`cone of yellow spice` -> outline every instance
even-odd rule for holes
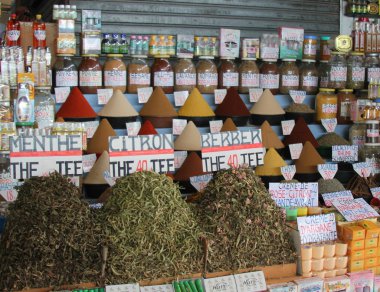
[[[255,172],[257,175],[262,176],[281,176],[281,167],[286,166],[287,164],[277,152],[274,148],[269,148],[264,157],[264,164],[256,167]]]

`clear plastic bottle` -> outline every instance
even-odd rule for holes
[[[132,55],[136,55],[137,53],[137,39],[135,35],[132,35],[130,39],[130,54]]]
[[[55,4],[54,3],[53,8],[52,19],[55,20],[59,19],[58,18],[59,12],[59,5]]]
[[[119,40],[119,35],[117,33],[113,33],[115,34],[112,34],[111,47],[111,54],[118,54],[119,52],[119,45],[120,47]]]
[[[328,61],[320,61],[319,67],[318,68],[319,84],[319,88],[328,88],[329,82],[329,68]]]
[[[149,51],[149,36],[144,36],[143,38],[142,51],[142,55],[148,55]]]
[[[121,34],[121,38],[120,42],[119,51],[120,54],[128,54],[128,45],[127,41],[126,34]]]
[[[136,45],[136,54],[138,55],[142,55],[142,36],[140,35],[137,36]]]
[[[34,105],[35,120],[39,128],[43,128],[50,127],[53,125],[55,118],[55,101],[53,97],[50,92],[50,87],[41,87],[36,89],[34,104]]]

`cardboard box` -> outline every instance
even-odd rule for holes
[[[377,257],[380,257],[380,247],[378,247],[377,250]]]
[[[230,276],[217,277],[217,278],[204,279],[203,281],[205,289],[206,292],[237,292],[237,290],[234,276],[230,275]]]
[[[101,10],[82,10],[82,32],[92,32],[94,31],[101,32]]]
[[[380,275],[380,265],[376,267],[376,275]],[[380,276],[379,278],[379,284],[380,282]],[[377,289],[376,291],[378,291]],[[379,285],[380,287],[380,284]]]
[[[364,221],[360,221],[358,224],[366,230],[366,238],[378,238],[380,233],[380,228],[378,224],[368,220],[362,220]]]
[[[364,260],[365,256],[365,250],[351,251],[349,249],[348,254],[350,258],[350,259],[355,260]]]
[[[258,59],[260,55],[259,56],[260,50],[260,39],[256,38],[243,38],[241,42],[241,58],[253,58]]]
[[[176,47],[176,51],[177,57],[184,58],[193,58],[194,52],[194,35],[190,35],[178,34],[177,37]]]
[[[351,272],[361,271],[364,270],[364,264],[365,260],[351,260],[349,261],[348,270]]]
[[[350,290],[350,281],[349,277],[345,276],[341,276],[332,278],[328,279],[325,279],[324,287],[324,291],[327,292],[349,292]]]
[[[230,29],[221,28],[220,31],[220,48],[219,46],[220,53],[220,57],[226,57],[237,58],[239,57],[240,45],[240,30],[236,30]]]
[[[57,38],[56,43],[57,41],[57,45],[56,50],[57,54],[75,54],[76,52],[76,41],[75,37],[65,37],[63,38]]]
[[[343,239],[346,241],[353,241],[365,239],[366,233],[365,235],[365,230],[363,227],[359,226],[355,225],[357,226],[344,226],[343,229]]]
[[[364,269],[366,269],[372,267],[376,267],[377,265],[377,258],[368,258],[364,260]]]
[[[168,284],[164,285],[160,285],[148,286],[140,287],[140,292],[158,292],[156,291],[165,292],[174,292],[174,289],[172,285],[171,284]]]
[[[69,33],[74,34],[75,34],[75,20],[71,19],[58,19],[57,23],[58,25],[57,29],[58,31],[58,35],[63,34]]]
[[[370,248],[376,248],[378,245],[378,238],[366,238],[365,241],[365,249]]]
[[[373,291],[374,283],[374,273],[370,271],[362,271],[364,272],[360,272],[350,273],[349,275],[351,282],[351,290],[354,291]]]
[[[261,270],[256,272],[244,273],[239,274],[235,274],[234,276],[237,289],[238,292],[253,292],[266,291],[267,288],[264,274]]]
[[[98,55],[101,54],[101,47],[102,37],[101,33],[95,32],[86,32],[81,34],[81,53],[82,55],[89,54],[94,54]]]
[[[377,256],[377,248],[368,248],[370,249],[365,249],[364,252],[364,257],[365,259],[370,258],[378,257]]]
[[[354,251],[359,250],[363,250],[365,245],[365,243],[364,239],[362,240],[351,241],[347,242],[348,244],[348,250]]]
[[[297,284],[298,292],[305,292],[309,291],[318,292],[322,292],[323,290],[324,284],[324,280],[318,277],[314,277],[310,278],[297,280],[293,281]]]
[[[304,34],[304,28],[281,27],[279,28],[280,46],[280,59],[302,59],[302,53]]]

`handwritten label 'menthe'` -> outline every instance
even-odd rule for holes
[[[321,242],[333,240],[337,239],[337,234],[336,227],[335,216],[332,212],[331,214],[312,216],[302,217],[298,217],[297,220],[298,229],[300,234],[301,244],[311,243],[316,242]]]
[[[269,183],[269,193],[278,206],[283,207],[303,207],[307,206],[314,207],[318,206],[318,183]]]

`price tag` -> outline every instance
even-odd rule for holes
[[[174,93],[174,98],[175,106],[183,106],[185,102],[189,95],[189,92],[187,91],[177,91],[175,92]]]
[[[219,133],[221,129],[223,126],[223,122],[224,121],[220,120],[209,121],[210,127],[210,132],[213,133]]]
[[[372,196],[378,199],[380,199],[380,187],[375,187],[377,188],[372,188],[370,189]]]
[[[214,176],[211,174],[205,174],[205,175],[190,177],[190,182],[194,188],[198,191],[202,191],[207,185],[212,178]]]
[[[86,132],[87,138],[92,138],[95,132],[99,125],[99,121],[90,121],[88,122],[83,122],[82,124],[84,129],[86,129]]]
[[[261,88],[250,88],[249,91],[250,102],[257,102],[260,98],[263,93],[263,89]]]
[[[329,179],[333,179],[338,170],[338,165],[336,164],[319,164],[318,166],[318,170],[321,175],[325,180]]]
[[[294,165],[289,165],[281,167],[281,172],[285,180],[292,180],[296,172],[296,166]]]
[[[70,93],[70,87],[58,87],[56,88],[55,89],[55,97],[56,103],[63,103],[65,102],[67,98]]]
[[[225,89],[216,89],[214,92],[215,100],[215,104],[219,104],[222,103],[227,93],[227,90]]]
[[[332,206],[334,201],[338,200],[339,201],[348,200],[352,200],[354,199],[352,194],[351,191],[340,191],[342,192],[338,192],[328,193],[322,194],[323,199],[325,204],[325,206],[330,207]]]
[[[356,173],[360,176],[365,178],[369,177],[372,171],[372,168],[369,163],[365,162],[359,162],[361,163],[357,163],[353,164],[353,167]]]
[[[337,119],[335,118],[331,119],[321,119],[322,124],[328,133],[334,132],[337,124]]]
[[[141,126],[141,122],[137,121],[138,122],[132,122],[126,123],[127,133],[128,136],[137,136],[139,131],[140,131]]]
[[[174,165],[175,169],[176,169],[180,168],[187,157],[187,151],[174,151]]]
[[[333,146],[332,147],[332,161],[339,162],[354,162],[358,161],[358,145],[335,145]]]
[[[185,119],[173,119],[173,135],[180,135],[183,131],[187,124],[187,120]]]
[[[112,177],[111,176],[109,171],[107,169],[103,174],[104,178],[108,184],[112,187],[114,184],[115,186],[115,183],[116,179]]]
[[[284,120],[286,121],[281,121],[282,129],[284,137],[286,135],[290,135],[295,125],[295,120]]]
[[[141,103],[146,103],[150,97],[153,91],[153,88],[151,87],[147,87],[145,88],[139,88],[137,89],[138,95],[138,102]]]
[[[306,96],[306,91],[296,90],[290,90],[289,93],[291,97],[294,102],[295,103],[299,104],[303,103],[304,100]]]
[[[89,154],[87,155],[83,155],[82,158],[82,163],[83,173],[89,173],[96,161],[96,154]]]
[[[289,148],[291,156],[291,159],[294,160],[298,159],[301,153],[303,148],[303,144],[301,143],[297,143],[295,144],[289,144]]]
[[[104,105],[108,103],[109,99],[111,98],[113,93],[113,89],[112,88],[110,89],[97,89],[98,100],[98,104],[100,105]]]

